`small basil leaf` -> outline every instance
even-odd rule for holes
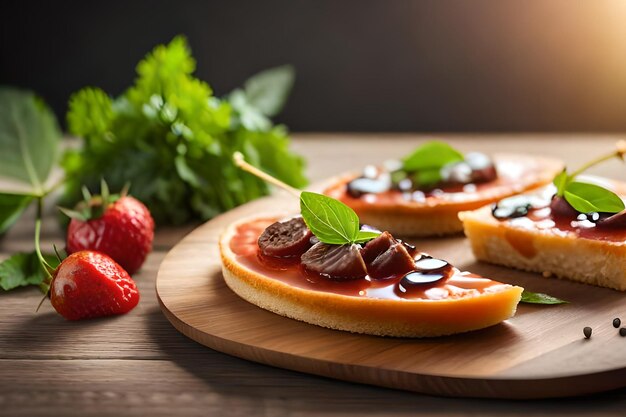
[[[340,244],[353,243],[359,234],[359,219],[355,212],[349,207],[335,199],[320,194],[309,192],[302,192],[300,196],[300,207],[302,216],[309,229],[321,242],[329,244]]]
[[[440,168],[435,168],[433,169],[424,169],[417,172],[412,176],[414,183],[420,186],[425,187],[434,185],[441,181],[442,177]]]
[[[568,183],[571,179],[570,178],[569,179],[566,171],[565,169],[554,178],[553,182],[557,189],[556,195],[560,197],[562,197],[564,193],[564,191]]]
[[[15,222],[33,199],[32,195],[24,195],[5,193],[0,193],[0,235],[8,230]]]
[[[369,241],[379,236],[381,232],[359,230],[359,231],[355,240],[354,243],[364,243]]]
[[[535,293],[525,290],[524,290],[522,294],[520,302],[534,304],[542,304],[551,305],[568,303],[568,302],[546,294],[542,293]]]
[[[621,198],[616,194],[609,190],[597,185],[593,184],[578,182],[571,182],[565,187],[564,196],[567,201],[573,208],[582,213],[598,212],[609,213],[616,213],[624,210],[625,206]]]
[[[403,160],[403,169],[407,171],[412,171],[438,169],[449,163],[461,161],[464,159],[463,154],[453,148],[445,142],[437,141],[430,141],[419,147]]]

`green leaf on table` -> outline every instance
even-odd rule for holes
[[[33,199],[34,197],[30,195],[24,195],[8,193],[0,193],[0,235],[7,231],[17,220]]]
[[[1,86],[0,91],[0,176],[4,176],[30,185],[34,194],[41,194],[45,192],[44,185],[57,158],[58,152],[58,146],[61,135],[54,115],[46,105],[31,92]]]
[[[263,116],[272,117],[276,115],[281,111],[285,104],[293,86],[295,78],[295,71],[293,67],[289,65],[285,65],[265,70],[253,76],[246,81],[243,88],[247,103],[258,110]]]
[[[584,213],[596,212],[611,213],[616,213],[624,210],[625,206],[623,200],[615,193],[603,187],[593,184],[578,182],[570,182],[566,187],[564,193],[564,197],[571,206],[579,212]]]
[[[524,290],[522,294],[520,302],[525,303],[536,304],[540,304],[551,305],[568,303],[568,302],[546,294],[542,293],[535,293],[525,290]]]
[[[327,196],[306,191],[301,193],[300,198],[300,207],[302,216],[305,222],[311,231],[321,242],[329,244],[338,244],[361,243],[375,238],[379,233],[371,231],[361,231],[358,216],[351,208],[339,201]]]
[[[32,285],[42,286],[46,278],[46,275],[35,252],[30,253],[21,253],[15,254],[1,262],[0,263],[0,288],[7,291],[20,287]],[[60,263],[54,255],[43,255],[47,262],[54,268]]]
[[[463,154],[444,142],[440,141],[430,141],[415,149],[410,155],[403,159],[403,170],[408,171],[433,170],[438,170],[450,163],[458,162],[464,160]]]

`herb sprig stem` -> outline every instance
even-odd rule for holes
[[[232,158],[236,166],[268,182],[284,189],[300,200],[300,208],[302,217],[308,227],[322,243],[338,245],[364,243],[377,237],[380,232],[360,230],[360,224],[358,216],[352,209],[343,203],[331,197],[311,192],[297,190],[246,162],[243,155],[239,152],[235,152]]]
[[[240,152],[233,152],[233,160],[236,166],[262,179],[287,191],[296,197],[300,197],[301,191],[279,180],[264,172],[245,161],[244,155]]]
[[[584,164],[581,167],[574,171],[568,175],[573,178],[579,175],[588,169],[594,166],[611,159],[617,157],[621,158],[623,154],[618,150],[614,151],[609,154],[604,155]]]

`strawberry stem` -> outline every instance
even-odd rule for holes
[[[45,259],[41,251],[40,243],[41,225],[42,221],[43,205],[43,198],[38,196],[37,201],[37,206],[35,226],[35,248],[37,256],[44,271],[48,279],[52,279],[51,272],[54,270]]]

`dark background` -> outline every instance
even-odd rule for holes
[[[597,0],[584,2],[563,0],[386,1],[278,0],[254,1],[136,1],[79,1],[42,2],[24,1],[0,5],[0,84],[12,84],[36,90],[53,106],[59,115],[64,114],[70,93],[86,85],[97,85],[116,96],[132,83],[136,63],[157,44],[167,42],[178,33],[186,34],[198,63],[197,76],[212,85],[217,95],[225,94],[260,69],[286,63],[294,64],[298,75],[291,99],[279,120],[297,131],[626,131],[626,2]]]

